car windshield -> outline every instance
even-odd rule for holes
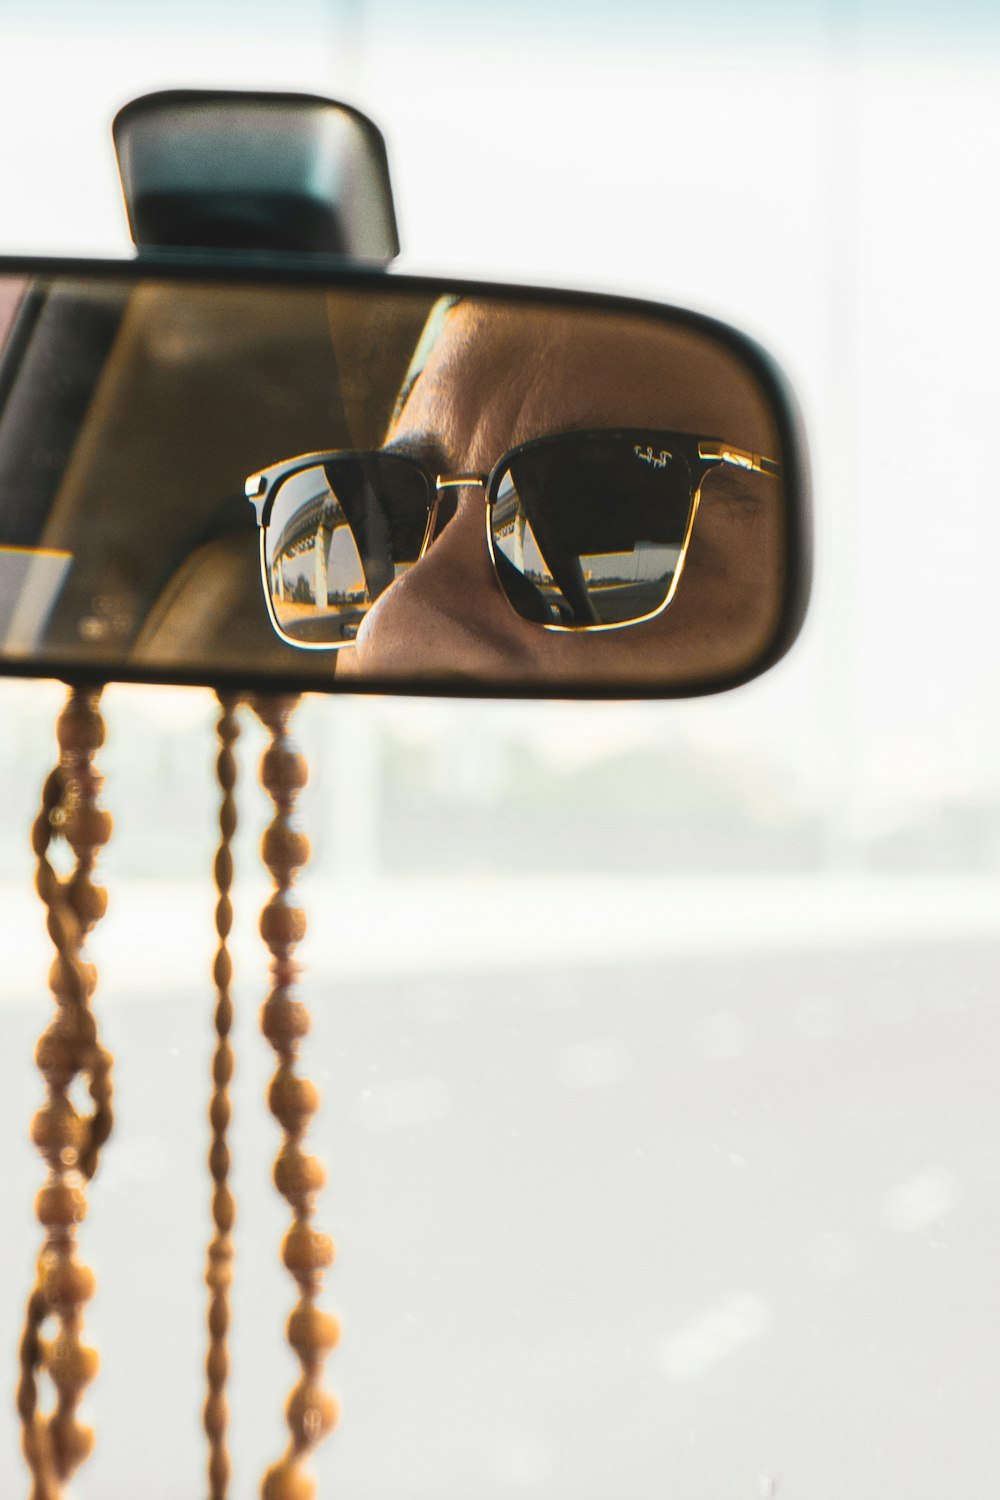
[[[561,3],[358,0],[52,5],[4,5],[0,252],[128,254],[108,123],[129,97],[168,86],[282,88],[342,97],[371,114],[387,137],[406,270],[591,287],[686,304],[738,324],[774,351],[800,394],[814,470],[817,573],[809,619],[791,655],[756,683],[716,697],[658,704],[483,703],[342,696],[304,701],[293,722],[312,771],[302,810],[314,851],[299,884],[309,920],[301,991],[314,1019],[304,1064],[324,1098],[309,1137],[329,1169],[316,1220],[339,1246],[323,1298],[344,1328],[325,1377],[341,1401],[340,1424],[311,1460],[322,1494],[367,1497],[779,1497],[933,1500],[998,1492],[1000,1112],[994,1075],[1000,971],[1000,596],[993,581],[1000,531],[994,471],[999,22],[986,3],[908,5],[882,0]],[[75,1493],[167,1497],[204,1491],[204,1292],[216,805],[212,696],[192,690],[107,689],[104,800],[116,827],[99,867],[112,904],[94,942],[102,1032],[116,1059],[116,1118],[80,1240],[99,1284],[86,1325],[103,1363],[82,1410],[99,1437]],[[49,1017],[49,942],[33,884],[30,827],[53,756],[59,684],[0,681],[3,1232],[0,1236],[0,1494],[27,1493],[15,1408],[20,1330],[39,1237],[32,1204],[45,1170],[28,1130],[43,1093],[32,1050]],[[294,1290],[278,1258],[287,1211],[269,1182],[278,1136],[263,1101],[274,1058],[255,1030],[267,974],[255,922],[268,887],[256,850],[268,815],[255,783],[264,732],[248,718],[240,742],[233,1156],[238,1214],[230,1392],[235,1493],[250,1493],[287,1442],[282,1410],[296,1373],[283,1333]]]

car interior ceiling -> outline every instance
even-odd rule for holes
[[[65,658],[80,650],[82,622],[94,622],[95,599],[102,611],[86,644],[87,655],[157,664],[202,651],[221,666],[238,665],[251,649],[257,660],[278,664],[294,652],[273,634],[259,603],[258,537],[242,488],[245,475],[284,454],[342,447],[378,446],[429,307],[427,298],[395,299],[391,338],[377,300],[350,292],[277,288],[271,297],[255,289],[252,320],[242,288],[163,283],[129,289],[113,282],[103,289],[60,283],[27,291],[0,369],[0,523],[6,544],[67,551],[75,562],[48,624],[46,645]],[[122,507],[134,508],[135,526],[122,527]]]

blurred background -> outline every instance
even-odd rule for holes
[[[140,92],[173,85],[288,88],[339,96],[369,112],[386,133],[403,248],[397,268],[635,292],[733,320],[772,349],[800,395],[814,464],[817,572],[811,615],[791,656],[757,684],[701,702],[597,705],[310,699],[296,717],[313,776],[302,805],[315,853],[301,884],[311,928],[302,950],[316,1023],[307,1061],[326,1098],[314,1135],[332,1176],[319,1217],[341,1246],[327,1295],[346,1331],[329,1369],[345,1415],[314,1465],[326,1492],[383,1500],[454,1496],[794,1497],[995,1496],[1000,1480],[994,1413],[1000,1384],[1000,1114],[993,1063],[1000,1040],[1000,737],[996,365],[1000,27],[984,3],[905,5],[886,0],[588,4],[290,0],[281,8],[222,0],[73,5],[0,0],[0,243],[6,253],[130,253],[108,126],[117,107]],[[213,704],[207,693],[117,687],[107,690],[106,798],[117,827],[101,866],[113,905],[95,940],[104,1034],[119,1058],[118,1128],[93,1189],[82,1254],[101,1282],[87,1322],[105,1365],[86,1402],[100,1440],[73,1493],[164,1500],[201,1486],[199,1419],[214,851]],[[0,682],[1,1151],[6,1192],[1,1251],[0,1493],[25,1493],[12,1408],[17,1330],[37,1243],[30,1205],[42,1171],[26,1131],[41,1094],[31,1048],[47,1019],[45,926],[32,886],[29,828],[53,751],[58,684]],[[282,1445],[281,1404],[295,1373],[280,1344],[291,1291],[277,1261],[284,1213],[267,1181],[277,1135],[261,1104],[270,1061],[253,1028],[266,977],[253,921],[267,889],[254,852],[268,813],[254,784],[263,731],[246,721],[239,849],[237,1183],[241,1211],[233,1386],[236,1492],[247,1493]]]

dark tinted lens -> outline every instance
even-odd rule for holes
[[[384,589],[418,558],[428,519],[429,487],[424,473],[407,459],[391,454],[344,455],[293,473],[276,489],[265,537],[265,569],[273,610],[282,631],[294,640],[313,645],[341,645],[352,641],[368,608]]]
[[[667,437],[639,430],[626,432],[567,433],[529,444],[512,458],[495,485],[491,519],[492,544],[500,580],[513,607],[526,618],[571,627],[626,624],[656,612],[670,597],[683,556],[691,510],[691,474],[685,459],[671,449]]]

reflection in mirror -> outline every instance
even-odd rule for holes
[[[360,624],[374,600],[421,555],[428,528],[431,492],[421,471],[411,471],[405,460],[389,453],[352,456],[330,455],[323,462],[294,467],[281,474],[274,485],[263,543],[262,575],[277,631],[295,645],[337,646],[354,641]]]
[[[568,434],[538,439],[504,460],[490,511],[491,549],[498,576],[510,603],[518,613],[552,627],[583,628],[621,625],[652,617],[670,601],[687,544],[693,512],[691,473],[680,451],[683,439],[665,438],[656,455],[646,431]]]
[[[603,299],[345,275],[311,283],[244,281],[130,267],[55,276],[0,275],[0,668],[36,673],[356,690],[669,694],[710,689],[755,674],[794,637],[802,597],[800,457],[781,389],[760,354],[726,329],[686,314]]]

